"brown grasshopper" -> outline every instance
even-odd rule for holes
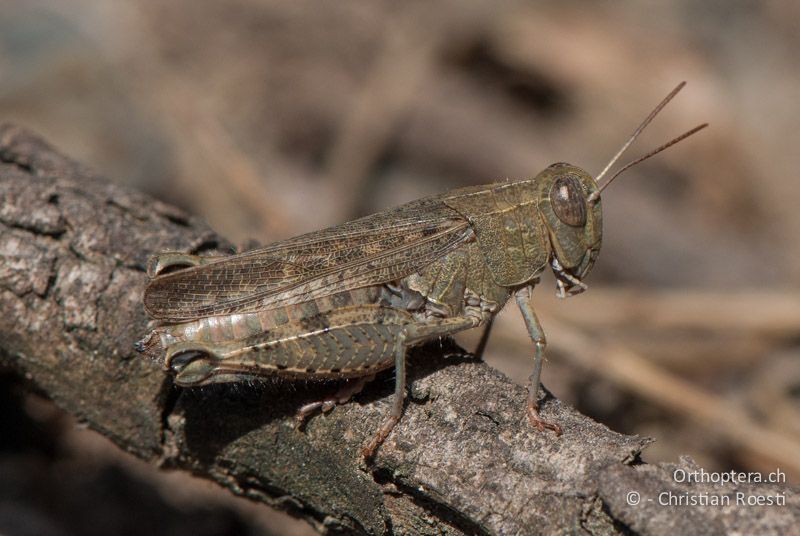
[[[302,407],[301,418],[319,409],[326,411],[349,398],[380,371],[395,366],[396,380],[393,407],[362,454],[369,459],[401,417],[406,389],[406,349],[431,338],[481,326],[486,328],[478,353],[482,351],[493,317],[514,295],[535,347],[526,412],[533,427],[561,432],[560,427],[539,417],[539,387],[546,340],[531,303],[531,292],[548,265],[556,276],[558,296],[567,297],[587,289],[583,280],[592,267],[601,247],[601,192],[621,172],[707,126],[702,124],[623,167],[602,185],[598,183],[629,145],[682,87],[682,82],[655,108],[595,180],[582,169],[565,163],[553,164],[534,178],[458,189],[336,226],[228,257],[202,257],[173,252],[153,256],[147,265],[151,279],[144,293],[144,307],[151,317],[164,323],[138,344],[136,348],[156,355],[166,350],[165,365],[179,386],[188,387],[268,375],[293,378],[344,378],[352,380],[334,397]]]

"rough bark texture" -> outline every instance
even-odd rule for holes
[[[388,408],[393,382],[377,380],[352,402],[311,420],[302,431],[294,428],[294,410],[332,388],[318,385],[238,385],[180,391],[157,364],[136,354],[132,344],[149,329],[141,303],[146,257],[161,250],[211,251],[230,247],[202,223],[174,208],[96,177],[20,127],[0,126],[0,353],[2,359],[58,404],[129,452],[156,465],[189,471],[212,480],[236,493],[289,511],[330,532],[379,534],[396,533],[434,534],[623,533],[630,529],[651,534],[739,531],[743,533],[795,531],[800,509],[798,493],[783,486],[742,486],[720,489],[674,482],[671,465],[653,466],[638,464],[638,454],[649,440],[615,433],[550,397],[544,407],[544,417],[558,421],[566,432],[560,437],[531,430],[524,417],[525,391],[488,366],[472,360],[450,343],[428,345],[413,353],[410,368],[411,387],[405,415],[369,467],[359,457],[359,448],[371,437]],[[738,507],[666,507],[658,504],[657,494],[670,490],[679,493],[785,494],[786,506]],[[625,502],[629,491],[640,491],[643,503],[633,507]],[[691,469],[691,461],[682,460],[679,467]]]

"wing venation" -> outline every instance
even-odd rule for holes
[[[347,290],[389,282],[409,275],[463,243],[471,234],[469,224],[457,213],[436,198],[411,203],[395,209],[341,225],[272,244],[262,248],[154,278],[145,290],[144,305],[149,314],[155,318],[176,322],[217,315],[247,312],[293,304]]]

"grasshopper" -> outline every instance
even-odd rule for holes
[[[548,266],[556,277],[558,295],[563,298],[586,290],[583,280],[595,262],[601,246],[602,229],[601,192],[623,171],[707,126],[702,124],[625,166],[604,183],[599,181],[658,112],[684,87],[682,82],[654,109],[595,180],[586,171],[565,163],[554,163],[534,178],[463,188],[413,202],[357,220],[231,256],[205,257],[167,251],[148,260],[149,282],[142,297],[147,314],[163,323],[137,344],[137,350],[155,355],[165,352],[165,368],[173,373],[177,386],[188,387],[272,375],[289,378],[349,379],[342,390],[331,398],[309,404],[299,409],[299,418],[346,401],[380,371],[394,366],[396,378],[393,405],[371,441],[362,448],[362,455],[369,460],[402,416],[406,388],[406,349],[426,340],[481,326],[486,328],[477,355],[483,351],[493,317],[513,296],[520,309],[534,346],[526,409],[530,423],[538,429],[561,433],[560,425],[543,420],[539,413],[539,389],[546,339],[531,302],[531,292]]]

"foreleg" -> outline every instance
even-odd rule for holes
[[[561,435],[562,431],[561,427],[557,424],[543,420],[539,414],[539,400],[538,396],[540,383],[540,379],[546,346],[546,340],[544,332],[531,304],[531,287],[524,287],[515,293],[516,300],[522,314],[529,334],[534,344],[534,367],[530,377],[528,389],[527,413],[531,424],[541,431],[548,429],[554,431],[557,435]]]

